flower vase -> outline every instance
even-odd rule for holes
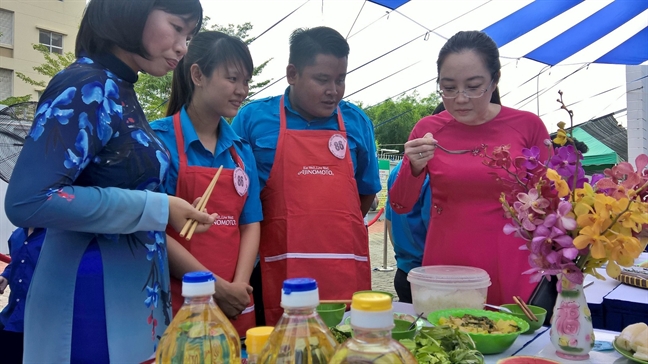
[[[550,338],[551,342],[556,349],[556,355],[562,358],[570,360],[585,360],[589,358],[589,351],[593,348],[595,339],[593,329],[591,313],[588,307],[582,284],[575,284],[571,282],[564,277],[560,275],[558,277],[561,281],[562,287],[562,291],[558,293],[551,320]]]

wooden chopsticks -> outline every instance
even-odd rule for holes
[[[350,300],[319,300],[320,304],[333,304],[338,303],[351,304],[352,302],[352,300],[348,299]]]
[[[223,166],[221,165],[214,176],[198,203],[197,208],[200,211],[204,211],[207,202],[222,171]],[[188,219],[184,226],[179,235],[184,238],[188,241],[190,240],[196,228],[198,223],[193,219]]]
[[[516,304],[521,308],[524,313],[530,320],[538,322],[538,318],[535,315],[529,308],[526,304],[520,297],[521,296],[513,296],[513,299]]]

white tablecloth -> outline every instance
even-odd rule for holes
[[[525,345],[523,345],[523,349],[514,353],[515,356],[521,356],[521,355],[542,357],[567,364],[632,364],[634,362],[622,356],[613,349],[609,351],[590,351],[590,356],[589,360],[579,361],[572,361],[560,358],[555,353],[555,349],[551,343],[549,337],[549,329],[544,327],[537,331],[538,334],[530,340],[526,340]],[[594,329],[596,341],[606,341],[611,343],[619,333],[605,330]],[[496,363],[499,357],[491,356],[486,356],[486,363]],[[521,335],[513,346],[519,341],[525,341],[524,335]],[[509,352],[509,356],[514,354]]]

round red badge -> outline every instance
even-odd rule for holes
[[[329,140],[328,146],[330,151],[336,158],[341,159],[345,158],[346,151],[347,141],[342,135],[338,134],[333,134]]]
[[[244,196],[247,192],[249,187],[249,179],[247,175],[243,169],[239,167],[235,167],[233,174],[233,178],[234,186],[236,191],[240,196]]]

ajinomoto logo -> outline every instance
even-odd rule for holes
[[[330,176],[334,176],[334,172],[331,170],[326,166],[303,166],[302,170],[298,172],[298,175],[317,175]]]
[[[219,226],[238,226],[237,221],[235,217],[233,216],[219,216],[214,222],[213,224]]]

